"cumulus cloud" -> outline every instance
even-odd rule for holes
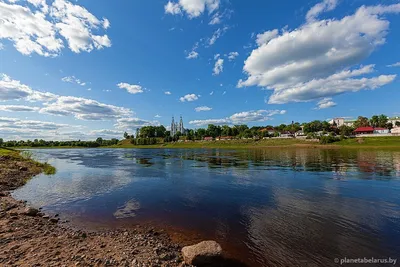
[[[165,91],[164,94],[169,95],[173,94],[169,91]]]
[[[70,127],[70,125],[64,124],[60,124],[52,122],[47,122],[32,120],[23,120],[15,118],[4,117],[0,117],[0,133],[13,132],[33,131],[37,132],[38,131],[54,131]]]
[[[116,119],[129,116],[133,114],[131,110],[126,108],[105,104],[94,100],[70,96],[59,96],[55,102],[45,104],[45,107],[40,110],[41,113],[63,116],[70,116],[70,115],[82,120],[103,120]]]
[[[324,98],[317,103],[317,107],[314,109],[324,109],[336,106],[337,104],[331,100],[333,99],[331,98]]]
[[[258,110],[254,111],[248,111],[236,113],[227,118],[217,119],[194,120],[188,123],[199,127],[209,125],[207,124],[224,125],[245,124],[251,122],[259,122],[266,121],[272,119],[272,116],[277,115],[282,115],[286,113],[286,110]]]
[[[322,2],[317,4],[310,9],[307,13],[306,15],[306,19],[307,21],[311,21],[315,20],[318,16],[320,14],[324,12],[331,11],[335,9],[337,5],[338,0],[323,0]]]
[[[400,67],[400,62],[395,63],[390,65],[387,65],[387,67]]]
[[[116,85],[121,89],[124,89],[131,94],[135,94],[142,93],[144,92],[142,86],[138,85],[133,85],[126,83],[120,83]]]
[[[257,35],[257,37],[256,42],[258,46],[260,46],[264,44],[266,44],[270,41],[278,36],[278,34],[279,34],[277,29],[273,29],[275,30],[267,31],[265,32]]]
[[[181,14],[181,8],[179,3],[174,3],[170,1],[164,6],[165,12],[167,14],[175,15],[180,14]]]
[[[195,101],[199,99],[200,95],[192,94],[188,94],[182,97],[180,97],[180,101],[183,102],[190,102]]]
[[[385,43],[385,38],[389,29],[389,22],[382,15],[388,13],[400,13],[400,3],[388,6],[383,6],[361,7],[352,15],[347,16],[341,19],[313,20],[292,31],[285,31],[271,38],[258,38],[259,47],[253,50],[245,62],[243,69],[247,76],[247,80],[239,80],[238,87],[249,86],[259,86],[273,91],[268,103],[281,103],[307,101],[328,97],[347,92],[353,92],[364,89],[375,89],[391,82],[395,79],[396,75],[384,75],[368,78],[353,78],[362,74],[373,72],[373,66],[354,68],[359,64],[381,45]],[[321,12],[313,12],[317,15]]]
[[[22,1],[8,1],[11,3],[0,2],[0,39],[7,39],[14,43],[14,47],[21,53],[25,55],[29,55],[33,53],[43,56],[57,56],[65,46],[65,42],[73,52],[78,53],[84,51],[89,52],[93,50],[111,46],[111,42],[107,35],[97,35],[96,33],[109,27],[110,23],[107,19],[100,20],[83,7],[64,0],[53,0],[49,6],[44,0],[30,0],[26,2]],[[31,5],[25,4],[30,3]]]
[[[40,110],[40,108],[38,107],[27,106],[21,105],[0,105],[0,111],[13,112],[36,112]]]
[[[122,119],[118,119],[116,124],[114,126],[119,129],[126,130],[131,130],[142,127],[147,126],[158,126],[161,124],[157,121],[151,121],[145,120],[138,118],[120,118]]]
[[[211,97],[214,93],[214,91],[211,91],[209,94]]]
[[[67,77],[63,77],[61,80],[64,82],[72,83],[77,84],[81,86],[85,86],[86,84],[86,82],[84,82],[74,76],[65,76]]]
[[[212,108],[207,106],[198,106],[200,107],[196,107],[195,110],[197,112],[205,111],[209,111],[213,109]]]
[[[54,100],[57,96],[55,94],[33,90],[28,86],[21,83],[20,81],[14,80],[6,74],[0,74],[0,101],[15,100],[25,100],[33,102],[36,101],[40,101],[42,102]]]
[[[223,67],[224,59],[219,58],[219,59],[216,60],[213,70],[213,75],[219,75],[222,71],[223,73]]]
[[[212,13],[218,9],[220,5],[220,0],[180,0],[177,2],[173,2],[169,1],[164,7],[165,13],[168,14],[175,15],[180,14],[183,12],[182,11],[186,13],[189,18],[194,18],[198,17],[203,14],[206,10],[210,13]]]
[[[228,57],[229,61],[233,61],[235,59],[237,58],[235,57],[239,56],[239,53],[238,52],[230,52],[228,55]]]

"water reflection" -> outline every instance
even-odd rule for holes
[[[50,211],[55,210],[61,213],[72,213],[86,221],[92,220],[109,224],[120,222],[128,223],[149,222],[197,233],[204,239],[216,239],[232,255],[246,262],[251,266],[335,266],[333,259],[347,257],[399,257],[400,245],[400,151],[361,150],[279,149],[257,150],[174,150],[90,149],[86,150],[35,150],[35,156],[52,164],[58,169],[57,174],[50,177],[42,175],[29,181],[27,185],[14,192],[15,196]]]

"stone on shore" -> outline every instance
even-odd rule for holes
[[[184,260],[187,264],[198,266],[202,266],[206,265],[211,264],[218,260],[222,257],[222,248],[217,242],[213,241],[204,241],[195,245],[183,247],[182,252]]]
[[[30,216],[35,216],[40,212],[36,209],[31,207],[27,207],[24,211],[24,214]]]

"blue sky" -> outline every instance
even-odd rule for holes
[[[324,120],[340,116],[348,117],[367,116],[383,113],[391,116],[399,114],[398,73],[400,69],[400,34],[396,29],[400,28],[400,1],[356,1],[337,0],[275,1],[181,0],[133,1],[115,1],[17,0],[0,0],[0,137],[7,139],[45,138],[50,139],[86,139],[118,137],[125,131],[132,132],[138,127],[149,125],[169,125],[172,115],[183,115],[186,128],[206,127],[208,123],[223,124],[276,125],[293,121],[305,122],[316,119]]]

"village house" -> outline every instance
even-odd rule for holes
[[[335,118],[331,120],[328,122],[332,125],[336,125],[338,127],[345,125],[345,126],[352,127],[354,124],[356,120],[347,120],[344,118]]]
[[[207,136],[209,137],[204,137],[204,139],[202,140],[207,141],[213,141],[213,137],[211,137]]]
[[[216,139],[217,141],[221,141],[232,140],[236,138],[232,136],[219,136],[221,137],[217,137]]]
[[[275,133],[275,129],[271,127],[266,127],[268,128],[264,128],[259,131],[264,132],[268,132],[268,135],[274,135]]]
[[[367,127],[361,127],[357,128],[354,132],[356,135],[363,134],[373,134],[374,132],[374,128],[369,126]]]
[[[398,116],[394,117],[388,118],[388,123],[392,123],[393,127],[397,126],[396,125],[396,122],[400,122],[400,117]]]
[[[390,133],[389,129],[377,127],[375,128],[374,129],[374,134],[386,134]]]

